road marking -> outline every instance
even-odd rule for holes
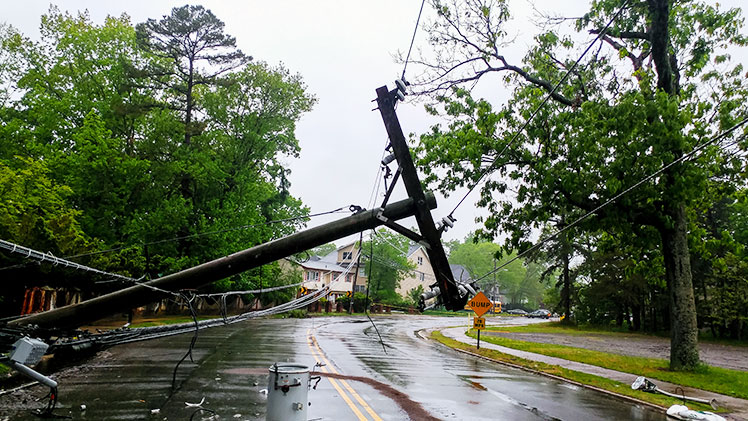
[[[369,421],[361,412],[352,401],[345,392],[337,383],[334,378],[327,378],[343,399],[349,407],[354,413],[357,417],[359,421]],[[308,330],[307,342],[310,349],[314,357],[317,362],[322,363],[322,359],[321,355],[318,356],[317,352],[314,347],[316,343],[313,344],[311,333],[311,330]],[[324,366],[320,368],[323,372],[327,373],[330,371]]]
[[[354,389],[350,385],[346,380],[339,379],[341,383],[354,397],[359,403],[374,420],[375,421],[382,421],[382,420]],[[335,369],[333,365],[325,358],[315,338],[311,337],[314,344],[318,349],[321,357],[330,369],[334,374],[339,374]]]
[[[358,402],[371,417],[375,421],[384,421],[378,415],[365,401],[350,385],[346,380],[340,379],[339,380],[341,383]],[[335,374],[339,374],[332,364],[325,358],[323,353],[317,342],[315,337],[311,333],[311,328],[308,332],[308,339],[317,349],[321,358],[323,359],[327,367]]]

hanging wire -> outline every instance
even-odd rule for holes
[[[422,12],[425,4],[425,0],[422,0],[422,4],[421,4],[417,20],[414,29],[410,45],[405,62],[401,78],[404,83],[405,77],[407,67],[411,53],[418,28]]]
[[[373,272],[373,264],[374,260],[370,258],[370,273],[368,274],[366,294],[365,305],[365,314],[367,318],[375,330],[379,339],[381,345],[385,354],[387,354],[386,348],[380,333],[376,325],[370,316],[368,309],[369,307],[369,287],[371,283]],[[374,256],[373,248],[375,231],[372,228],[372,233],[370,236],[370,256]]]
[[[175,389],[176,385],[176,377],[178,369],[182,362],[189,356],[190,362],[194,363],[192,352],[198,338],[199,325],[197,318],[197,314],[194,308],[193,303],[196,297],[192,292],[181,292],[180,295],[188,307],[194,322],[195,330],[188,349],[184,356],[178,361],[173,370],[172,385],[172,393]]]
[[[219,293],[199,294],[196,296],[201,297],[214,297],[234,295],[241,295],[268,292],[285,289],[296,287],[303,285],[306,282],[299,282],[293,284],[283,285],[272,287],[263,288],[251,290],[239,291],[231,291]]]
[[[519,130],[514,134],[510,140],[504,147],[490,165],[483,170],[476,181],[472,184],[468,190],[458,203],[449,214],[451,218],[454,213],[478,185],[487,174],[492,171],[498,161],[508,149],[520,136],[545,105],[576,68],[584,57],[599,40],[605,35],[612,24],[620,15],[627,6],[630,0],[625,0],[619,9],[595,38],[587,47],[580,56],[535,109]]]
[[[519,254],[474,281],[479,281],[497,272],[511,263],[519,259],[536,250],[544,244],[556,238],[562,233],[571,229],[589,217],[616,201],[623,196],[656,177],[671,167],[677,164],[685,161],[693,157],[711,144],[718,142],[726,137],[748,122],[748,117],[746,117],[728,129],[713,137],[709,140],[696,147],[690,152],[663,166],[658,170],[629,187],[593,209],[563,228],[557,231],[548,237],[538,242],[530,248]]]
[[[134,281],[135,279],[121,275],[107,272],[80,264],[61,258],[59,258],[51,254],[43,253],[33,249],[26,247],[4,240],[0,240],[0,249],[4,249],[13,253],[24,255],[25,259],[32,259],[41,262],[48,261],[56,266],[60,265],[74,269],[86,271],[113,278],[129,281]]]

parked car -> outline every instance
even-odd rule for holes
[[[507,310],[506,313],[510,314],[523,315],[527,315],[527,312],[521,309],[510,309],[512,310]]]
[[[527,317],[532,318],[543,318],[548,319],[551,317],[551,313],[547,310],[543,309],[539,309],[527,314]]]

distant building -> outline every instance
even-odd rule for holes
[[[417,288],[420,284],[426,292],[436,282],[436,278],[426,251],[422,245],[415,244],[410,246],[407,252],[407,256],[408,261],[415,265],[415,269],[404,278],[400,282],[396,292],[400,295],[405,297],[412,289]]]
[[[312,291],[318,290],[329,284],[332,291],[329,297],[334,300],[350,291],[354,293],[366,293],[368,279],[365,269],[365,262],[357,263],[357,241],[340,247],[324,256],[313,256],[305,262],[295,262],[285,259],[281,265],[288,271],[291,266],[301,271],[303,286]],[[424,247],[419,244],[414,244],[409,247],[406,258],[416,267],[401,280],[396,292],[403,297],[407,297],[408,293],[420,285],[427,292],[436,282],[436,277],[427,253]],[[457,282],[468,283],[472,281],[471,275],[463,266],[449,264],[454,278]]]
[[[365,292],[367,280],[363,269],[363,263],[359,269],[355,260],[355,242],[339,248],[325,256],[311,256],[309,260],[301,262],[293,261],[289,259],[283,259],[281,265],[284,270],[300,270],[303,286],[311,291],[315,291],[329,285],[331,290],[328,299],[333,301],[349,292]],[[359,275],[355,276],[358,269]]]

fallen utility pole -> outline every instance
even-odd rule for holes
[[[437,230],[429,208],[424,206],[426,195],[422,187],[394,107],[397,100],[396,90],[390,91],[384,86],[376,89],[378,108],[380,112],[394,153],[398,164],[402,179],[409,197],[416,201],[416,211],[415,216],[421,237],[419,242],[424,245],[436,278],[442,301],[447,309],[454,311],[461,310],[469,298],[466,292],[461,291],[454,279],[441,240],[441,232]],[[408,229],[402,228],[397,231],[403,233]],[[390,223],[386,225],[394,229],[393,224]]]
[[[126,311],[164,298],[167,294],[152,288],[170,291],[198,288],[219,280],[341,238],[383,225],[385,220],[398,220],[412,216],[424,208],[436,208],[436,199],[431,194],[419,200],[411,198],[390,204],[383,209],[375,209],[358,213],[346,218],[302,231],[169,275],[107,294],[90,300],[17,319],[8,323],[8,327],[15,327],[36,325],[40,328],[57,328],[61,329],[74,328],[112,314]]]

